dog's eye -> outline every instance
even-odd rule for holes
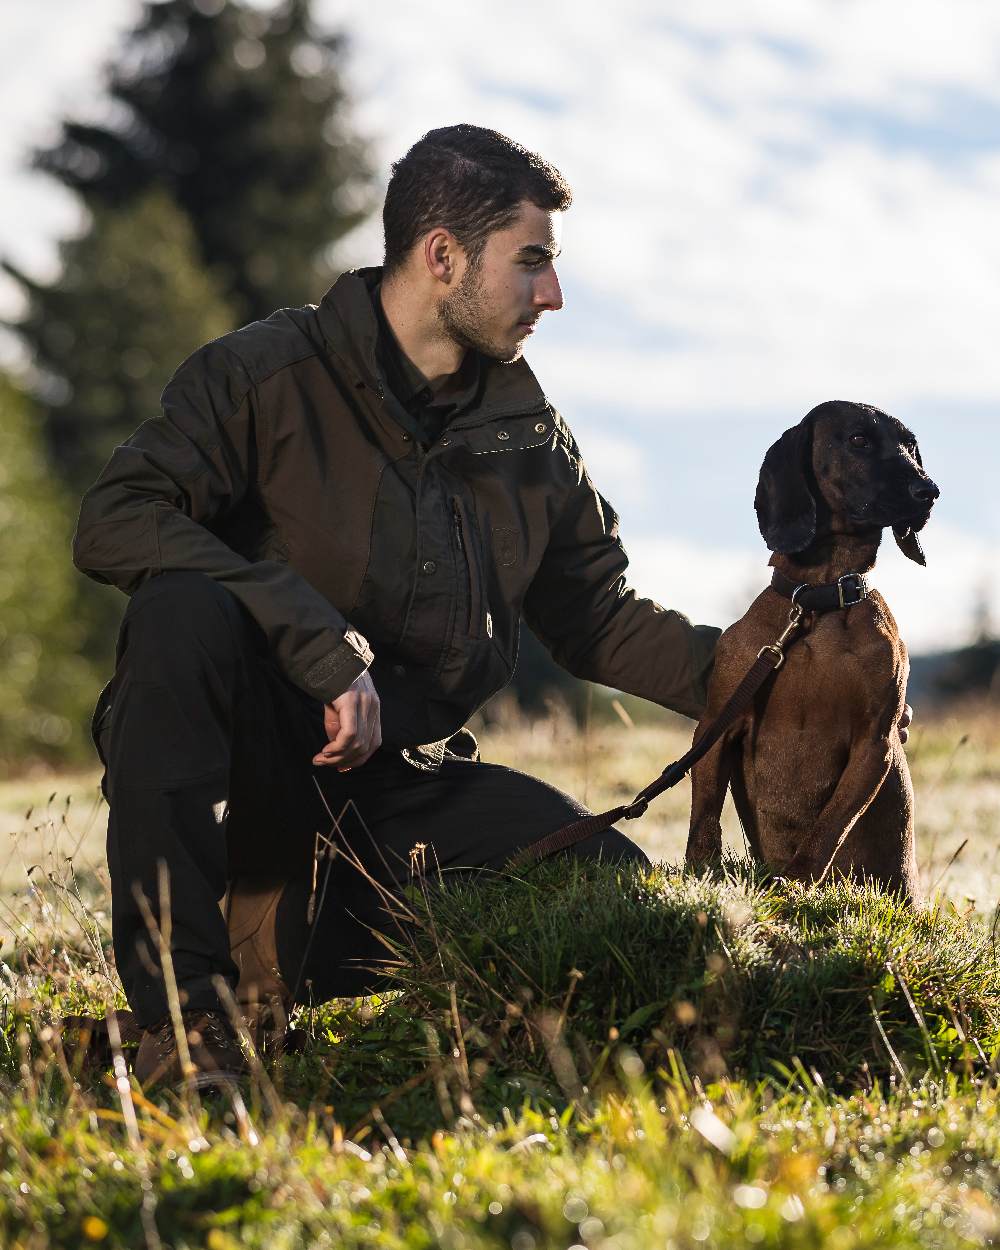
[[[864,434],[855,434],[849,437],[849,442],[852,447],[863,449],[870,447],[870,441]]]

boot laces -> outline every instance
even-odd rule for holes
[[[233,1031],[226,1027],[226,1023],[218,1013],[195,1014],[183,1013],[182,1018],[189,1042],[193,1044],[208,1044],[224,1048],[234,1043]],[[163,1058],[177,1051],[177,1040],[172,1019],[168,1017],[153,1033],[154,1041],[158,1054]]]

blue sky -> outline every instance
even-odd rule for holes
[[[571,179],[577,197],[564,225],[564,309],[543,319],[528,356],[550,396],[575,428],[595,481],[619,511],[638,589],[701,620],[724,624],[738,615],[767,575],[751,503],[760,460],[769,443],[823,398],[856,398],[883,406],[912,425],[943,495],[926,534],[927,570],[908,564],[889,544],[875,573],[914,652],[966,640],[976,597],[990,596],[1000,620],[1000,509],[992,481],[998,446],[1000,290],[1000,8],[973,0],[721,0],[717,3],[482,3],[315,0],[318,15],[351,37],[350,80],[358,128],[371,140],[381,174],[425,129],[461,119],[497,127],[544,153]],[[0,72],[6,128],[0,140],[0,248],[41,273],[53,264],[55,240],[78,224],[72,202],[55,187],[18,168],[25,146],[45,139],[57,116],[96,108],[98,68],[138,10],[134,0],[51,0],[4,14]],[[371,222],[345,243],[344,263],[370,263],[380,255],[379,226]],[[0,287],[0,313],[12,309],[13,291]]]

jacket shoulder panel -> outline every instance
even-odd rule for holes
[[[165,411],[175,407],[179,400],[189,402],[208,399],[218,420],[224,423],[238,410],[250,390],[277,372],[318,354],[319,349],[308,333],[308,321],[314,309],[307,307],[302,309],[281,309],[267,318],[230,332],[200,347],[179,366],[163,392],[162,401]]]
[[[240,360],[254,387],[282,369],[319,354],[321,341],[315,328],[316,310],[313,305],[300,308],[279,309],[266,319],[251,323],[223,337],[228,350]]]

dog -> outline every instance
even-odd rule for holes
[[[890,527],[902,553],[922,566],[926,560],[918,537],[940,492],[924,470],[916,438],[901,422],[872,405],[834,400],[817,406],[766,451],[754,502],[761,534],[772,554],[773,582],[720,638],[706,706],[694,741],[709,727],[765,645],[773,644],[788,624],[793,603],[805,613],[785,648],[785,660],[758,692],[748,713],[733,725],[692,771],[692,810],[686,861],[701,866],[722,855],[721,812],[728,785],[753,856],[778,875],[803,882],[824,880],[833,872],[873,882],[914,902],[921,897],[914,844],[912,786],[898,731],[908,676],[907,653],[885,600],[863,580],[874,565],[883,530]]]

